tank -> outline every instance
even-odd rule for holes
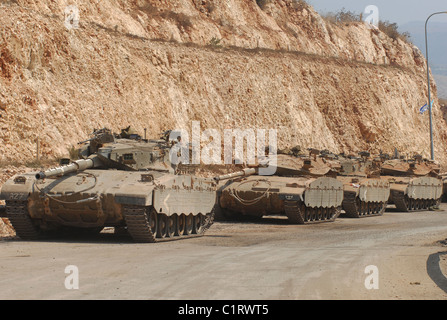
[[[389,182],[391,189],[389,203],[393,203],[396,207],[398,211],[406,212],[411,211],[430,210],[438,207],[440,203],[443,192],[443,182],[439,175],[440,171],[440,166],[434,162],[423,158],[419,154],[412,159],[407,160],[403,159],[394,159],[384,160],[381,166],[381,178]]]
[[[443,202],[447,202],[447,174],[445,173],[444,172],[441,176],[441,178],[443,182],[443,193],[442,200]]]
[[[61,230],[98,232],[105,227],[125,228],[135,242],[150,243],[162,240],[175,239],[202,235],[213,224],[217,185],[213,178],[204,178],[189,174],[183,174],[169,160],[169,153],[172,147],[168,139],[146,140],[137,135],[130,139],[123,139],[121,135],[116,136],[106,129],[102,129],[95,132],[91,138],[80,148],[79,153],[82,158],[66,165],[45,171],[15,175],[3,185],[0,195],[6,202],[6,215],[20,238],[27,240],[39,239],[41,236]]]
[[[306,224],[328,222],[334,221],[340,215],[343,196],[343,184],[335,178],[334,170],[325,164],[324,160],[316,156],[316,153],[311,151],[308,157],[301,156],[297,157],[281,154],[276,156],[276,173],[271,176],[259,176],[259,169],[262,165],[236,174],[220,176],[215,178],[219,183],[218,199],[219,217],[225,219],[237,217],[258,217],[278,215],[287,217],[291,224]]]
[[[345,216],[353,218],[359,218],[377,216],[382,216],[386,209],[390,194],[390,183],[386,180],[380,179],[380,160],[376,160],[371,157],[370,153],[366,152],[360,152],[358,157],[352,156],[350,157],[342,155],[337,155],[336,160],[339,169],[337,179],[343,183],[344,191],[344,196],[342,205]]]

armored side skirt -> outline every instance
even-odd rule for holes
[[[380,179],[376,179],[344,177],[338,177],[338,179],[344,183],[344,192],[343,207],[346,216],[353,218],[379,216],[383,214],[386,208],[387,203],[390,196],[390,185],[388,181]]]
[[[407,178],[403,177],[390,180],[391,184],[390,202],[394,203],[399,211],[426,210],[438,205],[442,196],[443,190],[443,184],[441,179],[430,177]]]

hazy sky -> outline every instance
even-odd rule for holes
[[[320,13],[338,11],[344,7],[346,10],[353,11],[357,13],[363,12],[368,5],[376,5],[379,9],[379,19],[397,23],[400,25],[410,22],[417,21],[425,21],[431,13],[439,11],[447,11],[447,0],[366,0],[306,0]],[[447,22],[447,14],[433,17],[430,21],[434,21]]]

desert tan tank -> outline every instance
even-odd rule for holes
[[[186,174],[175,174],[176,168],[169,161],[170,143],[164,139],[156,140],[145,140],[138,136],[133,139],[116,138],[109,130],[103,129],[95,133],[86,146],[81,148],[80,154],[85,158],[60,167],[41,172],[16,175],[3,185],[0,195],[6,202],[6,214],[21,239],[36,239],[55,230],[84,230],[99,231],[105,227],[125,228],[136,242],[155,242],[161,239],[174,239],[202,235],[211,225],[213,221],[217,186],[213,178],[203,178]]]
[[[221,183],[218,194],[218,202],[221,214],[225,218],[237,216],[245,216],[260,217],[272,215],[284,215],[288,217],[290,224],[308,224],[334,221],[340,215],[343,196],[343,184],[335,178],[335,174],[331,168],[325,164],[323,159],[317,157],[315,151],[308,157],[297,157],[286,155],[277,155],[276,172],[273,176],[262,176],[258,174],[259,168],[251,168],[251,171],[242,171],[237,174],[222,176],[214,178]]]
[[[442,177],[443,185],[443,193],[442,200],[443,202],[447,202],[447,174],[444,173],[441,177]]]
[[[337,179],[343,183],[344,187],[343,209],[347,217],[355,218],[377,216],[381,216],[385,212],[390,194],[390,183],[386,180],[380,179],[380,161],[376,161],[370,157],[369,152],[361,152],[358,157],[348,157],[340,155],[336,158],[340,169]]]
[[[442,180],[439,176],[440,166],[432,161],[425,160],[420,156],[416,156],[412,159],[408,160],[399,159],[385,160],[381,167],[381,178],[389,182],[391,186],[389,203],[393,203],[399,211],[407,212],[412,211],[426,210],[438,207],[443,193],[443,184]]]

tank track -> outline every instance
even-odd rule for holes
[[[38,226],[35,225],[32,220],[28,213],[27,204],[29,203],[26,201],[6,201],[6,215],[16,232],[16,235],[23,240],[35,240],[41,237],[41,232]]]
[[[428,210],[439,207],[441,199],[412,199],[410,198],[402,192],[392,191],[392,195],[393,201],[398,211],[404,212],[415,211],[421,211]]]
[[[195,216],[191,215],[174,215],[170,217],[166,215],[157,213],[149,207],[133,206],[123,206],[123,213],[128,232],[135,242],[142,243],[153,243],[163,241],[189,238],[201,236],[210,228],[214,221],[215,210],[213,209],[211,213],[204,215]]]
[[[289,220],[293,224],[311,224],[329,222],[334,222],[341,212],[341,207],[323,208],[314,208],[306,207],[302,202],[298,201],[285,201],[284,203],[285,213]]]
[[[363,202],[357,197],[355,193],[345,193],[344,198],[342,204],[346,216],[352,218],[358,218],[378,216],[382,216],[386,209],[387,202]]]

